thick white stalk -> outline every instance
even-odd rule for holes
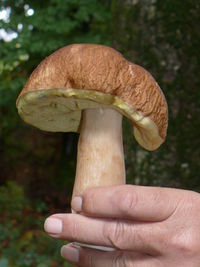
[[[122,115],[113,109],[89,109],[83,111],[78,148],[76,174],[73,195],[81,195],[85,189],[93,187],[104,186],[125,184],[125,172],[124,159],[122,135]]]

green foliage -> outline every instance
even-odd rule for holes
[[[17,72],[20,69],[26,72],[32,70],[42,58],[49,54],[60,47],[71,43],[82,42],[90,42],[95,43],[99,42],[104,43],[109,43],[108,31],[105,25],[109,23],[109,14],[106,9],[107,5],[97,0],[86,0],[82,1],[72,0],[67,1],[53,0],[49,0],[44,2],[38,1],[15,1],[11,5],[10,1],[2,1],[2,8],[11,8],[9,22],[1,21],[0,26],[9,32],[10,29],[18,34],[17,38],[12,40],[11,42],[1,42],[1,65],[1,72],[11,72],[17,69]],[[33,14],[29,15],[29,10],[33,10]]]
[[[20,215],[23,209],[27,204],[27,200],[25,198],[24,193],[22,188],[15,183],[17,182],[12,181],[8,181],[6,185],[0,187],[0,210],[2,211],[1,214],[10,218],[14,218]]]
[[[63,242],[53,240],[46,235],[43,230],[44,217],[39,210],[46,211],[46,204],[41,202],[31,203],[26,198],[23,191],[23,188],[13,181],[9,181],[6,185],[0,187],[0,207],[1,211],[0,236],[0,266],[17,267],[31,267],[29,266],[44,267],[58,266],[69,267],[69,266],[60,256],[60,248]],[[37,209],[33,209],[34,205]]]

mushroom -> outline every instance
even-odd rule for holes
[[[160,88],[152,76],[143,68],[126,60],[120,53],[110,47],[93,44],[74,44],[62,48],[56,51],[41,62],[31,75],[17,99],[17,108],[20,116],[25,122],[45,131],[56,132],[80,132],[78,145],[77,164],[73,195],[81,195],[84,190],[91,187],[125,184],[125,173],[122,134],[122,116],[126,117],[132,122],[134,135],[138,143],[144,148],[151,151],[156,149],[165,141],[168,122],[168,110],[165,98]]]

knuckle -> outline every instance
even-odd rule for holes
[[[138,196],[137,192],[132,192],[130,191],[126,192],[126,191],[121,194],[119,204],[120,211],[123,215],[127,216],[131,214],[138,204]]]
[[[191,231],[189,230],[180,235],[180,236],[173,238],[172,243],[173,247],[178,253],[183,254],[189,257],[194,257],[195,255],[199,255],[199,251],[200,243],[198,236],[196,233],[196,231]]]
[[[112,246],[118,249],[123,249],[124,238],[126,233],[125,229],[124,229],[125,227],[123,223],[124,222],[116,221],[109,224],[105,224],[103,230],[103,234],[104,236],[108,241],[111,245]]]
[[[160,188],[157,187],[156,190],[153,191],[151,195],[150,201],[154,202],[152,203],[156,203],[158,204],[163,202],[164,200],[165,202],[164,194],[164,190]]]

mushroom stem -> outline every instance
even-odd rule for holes
[[[123,147],[122,134],[122,115],[114,109],[107,108],[103,109],[99,108],[100,109],[88,109],[83,111],[78,146],[77,165],[73,196],[82,194],[85,189],[93,187],[104,186],[119,185],[125,183],[125,171]]]

